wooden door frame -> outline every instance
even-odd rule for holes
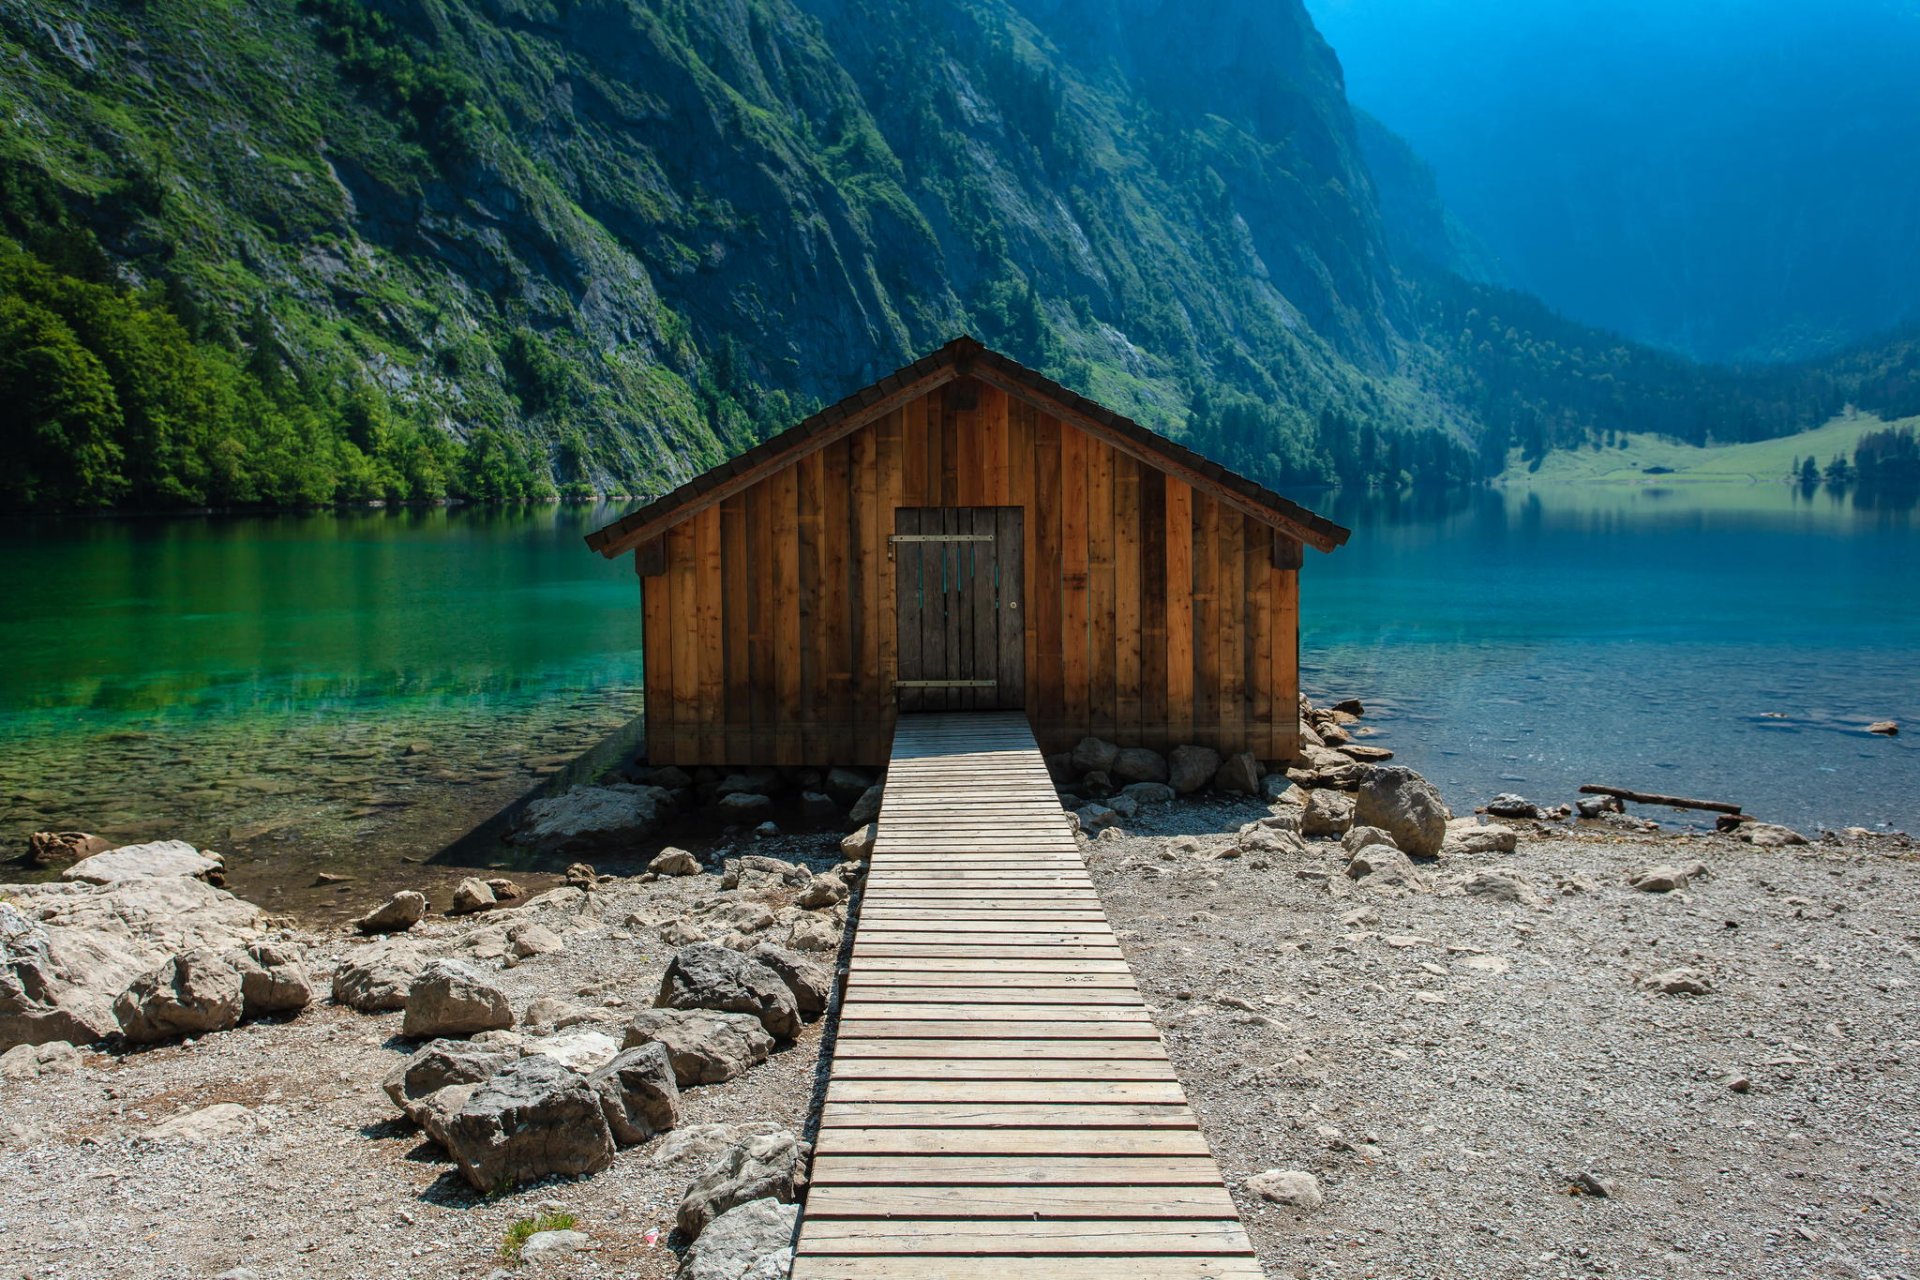
[[[1025,508],[1020,506],[932,507],[896,507],[887,550],[895,565],[896,584],[894,620],[896,640],[895,703],[898,710],[1023,709],[1025,700]],[[958,610],[943,602],[940,626],[930,627],[922,588],[929,552],[938,547],[943,583],[948,566],[955,567],[953,594],[966,605]],[[973,554],[983,541],[992,547],[987,573],[982,574]],[[964,583],[957,565],[967,555]]]

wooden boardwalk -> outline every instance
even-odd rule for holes
[[[895,735],[876,847],[866,884],[792,1277],[799,1280],[1258,1280],[1262,1273],[1099,902],[1024,716],[1017,712],[902,715]]]

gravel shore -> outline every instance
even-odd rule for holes
[[[1239,823],[1265,816],[1264,805],[1211,802],[1146,811],[1129,836],[1088,846],[1105,904],[1271,1277],[1899,1277],[1920,1274],[1920,1208],[1913,1185],[1920,1142],[1920,864],[1895,844],[1760,849],[1720,836],[1644,836],[1524,824],[1517,853],[1449,856],[1421,867],[1436,892],[1387,895],[1348,881],[1338,844],[1312,843],[1308,855],[1217,858]],[[1326,1195],[1320,1210],[1281,1208],[1243,1190],[1245,1178],[1275,1168],[1315,1173]],[[1460,892],[1457,883],[1481,869],[1517,873],[1544,897],[1533,907]],[[1708,873],[1676,893],[1644,893],[1628,886],[1629,868],[1699,861]],[[1714,990],[1703,996],[1649,994],[1637,980],[1681,965],[1705,973]]]

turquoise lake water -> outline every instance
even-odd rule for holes
[[[459,508],[267,517],[15,522],[0,529],[0,791],[7,844],[43,827],[79,827],[126,838],[176,836],[236,853],[242,875],[285,887],[314,867],[426,857],[640,712],[638,593],[630,565],[588,553],[579,536],[619,511],[570,505],[509,510]],[[1380,736],[1464,810],[1505,789],[1558,803],[1586,781],[1734,801],[1761,815],[1810,828],[1858,823],[1920,828],[1920,746],[1864,734],[1868,721],[1895,718],[1920,733],[1920,518],[1772,485],[1735,488],[1492,490],[1424,502],[1300,495],[1356,530],[1351,545],[1326,558],[1310,552],[1303,580],[1303,679],[1311,694],[1363,697]]]

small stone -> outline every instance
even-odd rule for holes
[[[1341,838],[1341,848],[1351,854],[1371,845],[1383,845],[1397,848],[1390,834],[1379,828],[1368,826],[1353,826]]]
[[[102,837],[78,831],[52,832],[33,832],[28,839],[28,862],[35,867],[46,867],[63,863],[69,863],[108,851],[113,847],[112,842]]]
[[[201,852],[185,841],[170,840],[119,847],[83,858],[62,872],[62,880],[106,885],[126,880],[186,876],[217,882],[225,866],[219,854]]]
[[[428,906],[426,895],[408,889],[394,894],[383,904],[353,922],[354,927],[363,934],[381,934],[402,932],[411,928],[423,918]]]
[[[1728,1090],[1737,1094],[1745,1094],[1751,1091],[1752,1085],[1750,1078],[1742,1074],[1737,1074],[1728,1078],[1725,1083]]]
[[[800,1210],[770,1196],[734,1207],[713,1220],[685,1254],[675,1280],[777,1280],[788,1275],[792,1264],[792,1240]]]
[[[1639,985],[1642,989],[1660,994],[1704,996],[1714,990],[1711,980],[1697,969],[1683,966],[1648,975],[1640,980]]]
[[[1519,819],[1539,819],[1540,810],[1538,805],[1522,796],[1512,793],[1501,793],[1489,801],[1485,807],[1486,812],[1494,816]]]
[[[367,1013],[404,1009],[412,982],[425,966],[426,960],[412,947],[398,943],[385,943],[367,948],[343,960],[333,977],[332,992],[335,1001]]]
[[[715,806],[728,817],[757,817],[771,809],[773,802],[771,797],[757,792],[735,791],[721,796]]]
[[[507,932],[508,950],[515,958],[524,959],[564,951],[566,945],[561,938],[543,925],[530,921],[520,921],[509,927]]]
[[[827,794],[815,791],[802,791],[799,798],[799,807],[801,816],[805,821],[817,823],[837,820],[840,815],[840,806]]]
[[[1868,725],[1867,732],[1871,734],[1886,736],[1897,736],[1900,732],[1898,722],[1891,720],[1881,720]]]
[[[1637,891],[1651,893],[1668,893],[1687,887],[1695,877],[1706,874],[1707,869],[1703,863],[1695,863],[1683,870],[1664,864],[1630,868],[1627,873],[1628,883]]]
[[[796,952],[762,941],[748,953],[749,957],[776,973],[791,991],[803,1018],[818,1017],[826,1011],[833,992],[834,978],[831,971]]]
[[[857,827],[872,823],[879,817],[884,796],[884,783],[876,783],[867,789],[851,807],[846,817],[851,827]]]
[[[1071,761],[1074,769],[1082,775],[1094,772],[1110,772],[1120,754],[1120,747],[1095,737],[1088,736],[1082,739],[1071,751]]]
[[[824,788],[828,795],[843,806],[851,806],[858,801],[873,784],[874,780],[869,774],[858,770],[836,767],[829,771],[824,781]]]
[[[521,1245],[519,1256],[523,1264],[539,1267],[581,1250],[591,1244],[592,1238],[587,1233],[570,1229],[554,1229],[537,1232],[527,1238]]]
[[[1760,847],[1782,847],[1808,844],[1807,838],[1793,829],[1776,824],[1750,822],[1740,826],[1736,834],[1738,839]]]
[[[1167,782],[1170,772],[1166,759],[1154,750],[1142,747],[1129,747],[1118,751],[1108,772],[1121,783],[1124,791],[1131,784],[1144,784],[1161,785]]]
[[[1243,1185],[1247,1191],[1273,1203],[1304,1210],[1317,1210],[1324,1204],[1324,1196],[1318,1178],[1306,1171],[1273,1169],[1251,1177]]]
[[[513,880],[503,877],[494,877],[485,879],[485,884],[493,894],[497,904],[517,901],[525,897],[524,889]]]
[[[1590,1170],[1584,1170],[1571,1174],[1568,1178],[1570,1194],[1589,1196],[1599,1198],[1617,1198],[1620,1193],[1620,1187],[1617,1180]]]
[[[1515,873],[1502,871],[1478,870],[1459,883],[1460,891],[1467,896],[1503,903],[1508,903],[1531,907],[1544,907],[1548,900],[1523,877]]]
[[[790,1132],[753,1135],[722,1153],[688,1189],[677,1212],[677,1226],[691,1239],[698,1238],[712,1220],[734,1207],[769,1196],[782,1203],[792,1203],[805,1183],[811,1147]]]
[[[1376,826],[1390,833],[1396,846],[1411,856],[1431,857],[1441,853],[1447,830],[1448,814],[1438,792],[1420,775],[1406,767],[1389,765],[1370,768],[1356,795],[1353,816],[1354,824]]]
[[[754,834],[756,839],[772,839],[777,837],[781,834],[779,826],[772,819],[762,822],[755,827]]]
[[[1151,781],[1133,782],[1122,788],[1120,795],[1131,801],[1136,808],[1169,803],[1176,798],[1176,792],[1163,782]]]
[[[152,1139],[181,1141],[194,1145],[202,1145],[222,1138],[246,1135],[262,1127],[257,1118],[246,1107],[233,1103],[217,1103],[196,1110],[175,1115],[151,1127],[146,1134]]]
[[[598,888],[599,878],[593,865],[582,862],[574,862],[568,866],[563,874],[564,881],[568,886],[591,892]]]
[[[865,860],[871,858],[878,831],[877,823],[869,822],[844,837],[839,844],[843,858],[854,860]]]
[[[498,905],[498,901],[489,885],[483,880],[470,877],[460,881],[454,890],[449,913],[454,915],[473,914],[492,910]]]
[[[1227,757],[1217,769],[1213,781],[1214,788],[1225,793],[1255,795],[1260,791],[1262,772],[1260,763],[1251,753],[1241,752]]]
[[[1315,790],[1310,793],[1301,818],[1301,834],[1308,838],[1324,838],[1342,835],[1353,825],[1355,799],[1340,792],[1328,790]]]

